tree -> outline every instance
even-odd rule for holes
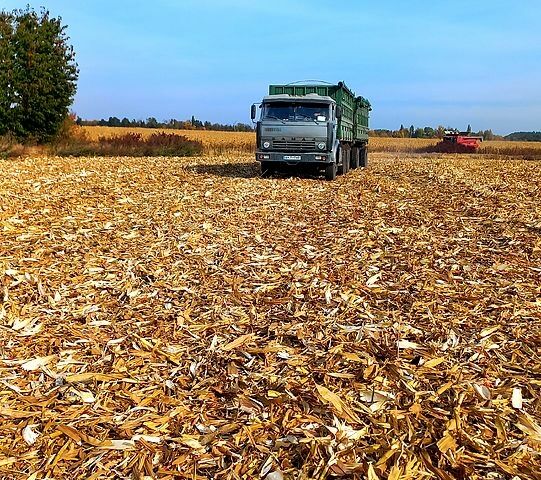
[[[60,18],[51,18],[47,10],[42,9],[39,13],[29,7],[11,12],[0,11],[0,132],[10,132],[22,140],[35,139],[41,142],[49,140],[57,134],[68,115],[76,90],[78,71],[74,51],[66,34],[66,26],[62,25]]]
[[[483,139],[488,141],[490,140],[494,140],[495,136],[492,131],[492,130],[489,129],[484,131],[482,136],[485,138]]]
[[[0,14],[0,135],[7,133],[10,122],[10,109],[13,96],[12,87],[13,61],[13,21],[11,13],[1,11]]]
[[[414,137],[417,138],[424,138],[425,136],[425,130],[422,128],[418,128],[415,130]]]
[[[119,118],[115,116],[113,117],[109,117],[107,124],[111,127],[117,127],[121,126],[121,122]]]
[[[433,138],[436,136],[435,131],[432,127],[425,126],[423,130],[424,130],[424,137],[429,138]]]

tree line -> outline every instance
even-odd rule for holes
[[[410,138],[424,138],[431,139],[442,138],[445,134],[446,131],[459,132],[459,130],[453,127],[449,127],[439,126],[435,128],[427,126],[422,128],[417,128],[412,124],[408,129],[402,124],[398,130],[383,129],[370,130],[370,135],[376,137]],[[477,132],[472,131],[472,129],[469,124],[466,133],[476,136],[482,136],[486,140],[501,140],[505,138],[495,134],[490,130],[481,130]]]
[[[106,119],[94,120],[83,120],[77,116],[76,124],[83,126],[97,126],[120,127],[145,128],[171,129],[194,130],[210,130],[223,131],[250,132],[254,130],[252,125],[242,123],[230,124],[213,123],[208,121],[201,121],[192,116],[191,120],[182,120],[172,119],[160,122],[155,117],[150,117],[144,120],[129,119],[125,117],[121,119],[115,116]]]
[[[534,131],[530,132],[515,132],[506,136],[505,138],[506,140],[517,141],[530,141],[534,142],[537,141],[541,141],[541,132],[537,132]]]

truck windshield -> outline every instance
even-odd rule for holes
[[[327,121],[329,116],[329,104],[296,103],[268,103],[263,105],[263,112],[262,119],[276,119],[284,121],[314,121],[318,122],[323,121]]]

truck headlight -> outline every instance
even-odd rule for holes
[[[320,142],[321,143],[318,143],[317,147],[319,148],[317,149],[324,150],[326,146],[327,145],[323,142]]]
[[[270,148],[270,144],[271,145],[269,141],[264,141],[263,144],[263,148],[267,149]]]

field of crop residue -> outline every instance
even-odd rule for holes
[[[261,179],[251,155],[206,156],[195,158],[31,158],[0,161],[0,478],[321,479],[335,477],[365,479],[538,479],[541,468],[541,162],[447,155],[415,156],[373,153],[369,169],[353,171],[333,182],[295,176]]]

